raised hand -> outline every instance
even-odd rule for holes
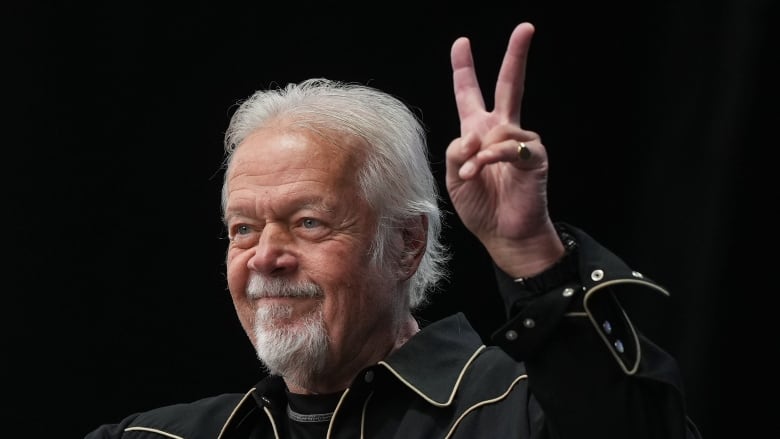
[[[547,185],[548,165],[547,154],[539,136],[535,132],[524,130],[520,124],[526,65],[531,41],[535,28],[529,23],[521,23],[512,32],[496,83],[494,105],[491,111],[487,110],[477,79],[469,40],[463,36],[453,43],[451,54],[454,90],[462,134],[449,144],[446,155],[447,170],[446,185],[456,211],[466,227],[483,243],[496,264],[509,274],[519,277],[538,273],[556,261],[563,253],[563,248],[551,222],[547,207]]]

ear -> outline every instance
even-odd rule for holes
[[[417,217],[411,218],[404,222],[402,230],[403,248],[400,255],[399,266],[399,275],[401,280],[407,280],[416,272],[427,247],[428,219],[424,214]]]

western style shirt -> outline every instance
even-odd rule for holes
[[[526,282],[518,282],[497,269],[498,289],[507,305],[509,317],[486,345],[461,312],[426,326],[386,359],[363,369],[343,393],[335,397],[335,406],[318,426],[328,438],[515,438],[519,439],[564,438],[661,438],[668,439],[701,438],[693,422],[687,417],[682,385],[676,360],[641,334],[620,302],[622,296],[640,291],[668,295],[666,289],[631,268],[584,232],[567,224],[558,224],[578,243],[571,261],[574,274],[549,284],[549,291],[527,291]],[[130,415],[118,423],[103,425],[86,435],[86,439],[111,438],[290,438],[290,411],[283,380],[270,375],[243,394],[225,394]],[[307,421],[306,416],[294,412],[298,421]]]

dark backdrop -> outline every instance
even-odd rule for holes
[[[551,156],[550,207],[554,218],[581,226],[639,270],[668,286],[671,299],[641,298],[628,306],[642,328],[679,359],[686,382],[688,406],[706,438],[747,437],[761,432],[772,438],[780,429],[771,418],[777,389],[772,359],[778,341],[772,313],[777,242],[771,206],[777,202],[772,150],[778,147],[776,1],[659,1],[637,2],[523,2],[439,7],[386,4],[289,3],[283,7],[260,2],[106,2],[102,4],[31,3],[6,7],[3,43],[5,104],[5,214],[7,286],[3,320],[8,422],[28,430],[28,437],[79,437],[100,423],[117,421],[128,413],[223,392],[243,392],[261,377],[259,364],[233,312],[223,273],[224,235],[219,218],[221,139],[235,103],[261,87],[317,76],[367,83],[395,94],[419,110],[430,134],[434,173],[443,182],[443,149],[459,132],[451,88],[449,46],[460,35],[471,37],[481,83],[489,97],[509,34],[517,23],[528,20],[538,26],[530,57],[523,115],[524,126],[541,134]],[[493,275],[482,248],[450,213],[445,235],[456,255],[446,290],[420,317],[428,321],[462,309],[486,338],[503,318],[498,299],[489,293]]]

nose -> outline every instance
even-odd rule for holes
[[[298,266],[298,259],[294,252],[294,240],[289,230],[283,224],[275,223],[269,223],[263,228],[256,246],[254,255],[248,260],[247,264],[249,269],[268,276],[280,276],[294,272]]]

